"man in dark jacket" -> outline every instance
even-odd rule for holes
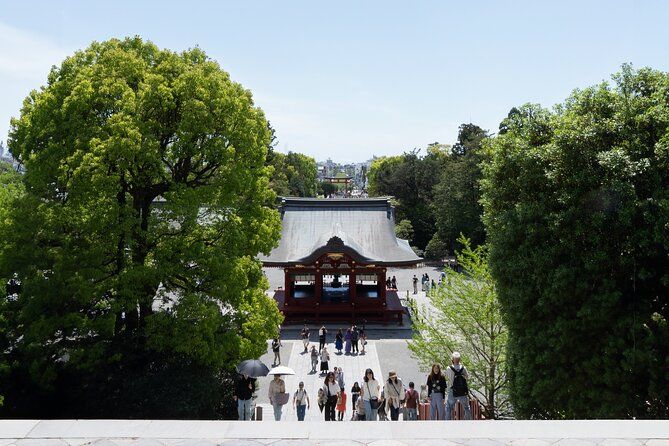
[[[239,420],[251,420],[251,406],[253,393],[255,392],[255,378],[252,378],[247,375],[240,375],[235,383],[234,389],[233,398],[237,403],[238,414]]]

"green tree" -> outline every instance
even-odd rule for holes
[[[452,352],[459,350],[470,374],[470,387],[481,393],[486,417],[490,419],[509,414],[507,380],[505,371],[508,334],[497,297],[496,287],[488,266],[486,248],[480,245],[474,249],[469,240],[462,236],[458,241],[464,248],[456,255],[463,272],[457,273],[449,268],[445,268],[446,278],[439,286],[428,293],[429,305],[419,305],[414,298],[409,302],[415,330],[409,348],[424,367],[429,368],[432,363],[449,364]]]
[[[369,187],[368,191],[371,196],[392,196],[396,198],[396,221],[407,219],[411,221],[414,231],[414,243],[422,251],[434,234],[435,220],[432,207],[434,187],[440,177],[440,173],[448,156],[448,146],[435,143],[428,146],[426,155],[421,157],[417,149],[399,156],[378,158],[372,162],[369,174]]]
[[[320,193],[323,197],[327,197],[336,192],[337,192],[337,187],[336,185],[326,181],[321,181],[318,186],[319,188]]]
[[[396,236],[402,239],[406,240],[410,243],[413,238],[414,234],[413,225],[412,227],[411,221],[405,219],[400,221],[395,227],[395,232]]]
[[[275,334],[281,317],[275,304],[264,292],[267,286],[256,254],[269,252],[278,240],[280,224],[269,185],[269,169],[264,166],[271,133],[261,110],[254,106],[251,94],[197,48],[177,54],[136,38],[93,43],[50,70],[47,85],[25,98],[20,118],[12,120],[9,149],[24,164],[26,192],[10,211],[0,258],[0,278],[18,277],[23,288],[11,311],[8,360],[13,364],[4,406],[12,416],[138,416],[159,393],[186,394],[191,382],[161,381],[174,368],[182,376],[219,377],[241,358],[256,357],[266,350],[265,340]],[[194,401],[185,418],[214,413],[220,398]],[[170,409],[159,407],[154,417],[170,416]],[[146,384],[131,388],[126,378]],[[93,400],[97,404],[95,412],[86,412]]]
[[[270,186],[275,193],[279,196],[316,197],[319,190],[317,179],[317,165],[313,158],[303,154],[292,152],[285,154],[272,150],[268,153],[267,160],[267,164],[273,168],[270,179]]]
[[[635,71],[625,65],[612,84],[605,83],[576,91],[552,112],[531,104],[513,110],[500,128],[504,130],[490,145],[490,159],[484,164],[483,197],[491,267],[509,330],[509,372],[514,410],[521,417],[569,418],[669,417],[669,336],[667,296],[669,292],[669,185],[669,74],[649,69]]]
[[[426,258],[430,260],[441,260],[445,258],[449,253],[448,244],[441,239],[438,233],[435,233],[428,243],[424,253]]]
[[[14,169],[12,165],[0,160],[0,252],[5,251],[7,241],[10,235],[7,231],[9,224],[8,218],[15,202],[23,193],[23,186],[21,182],[21,175]],[[7,291],[12,291],[9,287],[7,282],[13,277],[6,277],[0,283],[0,352],[4,352],[8,350],[10,346],[8,341],[9,333],[11,329],[8,318],[10,309],[8,300]],[[0,381],[7,378],[10,367],[6,355],[2,354],[0,357]],[[3,396],[0,394],[0,407],[3,403]],[[2,143],[0,140],[0,148],[2,148]]]
[[[486,131],[473,124],[464,124],[459,127],[458,142],[453,145],[451,153],[441,172],[439,183],[435,186],[434,209],[437,231],[439,235],[439,239],[444,241],[451,250],[455,249],[456,241],[461,233],[471,239],[475,245],[485,243],[485,231],[482,219],[483,208],[480,202],[481,194],[479,184],[481,177],[481,171],[480,164],[483,158],[482,145],[489,135]]]

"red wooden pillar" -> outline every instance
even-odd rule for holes
[[[383,268],[377,271],[377,282],[379,293],[380,301],[382,302],[382,306],[385,307],[386,305],[386,270],[387,269]]]
[[[356,309],[357,301],[356,303],[357,293],[357,282],[355,269],[351,268],[349,275],[349,295],[352,309],[351,314],[352,319],[351,323],[355,322],[356,314]],[[353,265],[356,262],[352,262]]]
[[[318,268],[316,268],[315,273],[315,300],[320,303],[322,295],[323,279],[321,270]]]
[[[284,306],[288,306],[287,305],[292,296],[290,270],[289,268],[284,268],[285,279],[284,294]]]

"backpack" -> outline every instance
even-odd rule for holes
[[[452,387],[453,396],[455,397],[468,396],[468,388],[466,378],[462,375],[464,371],[464,365],[458,372],[453,366],[449,366],[454,373],[454,376],[453,380]]]

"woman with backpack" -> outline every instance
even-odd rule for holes
[[[430,420],[444,420],[444,403],[446,391],[446,380],[443,374],[442,374],[440,365],[435,363],[432,367],[431,372],[427,379],[428,397],[430,404]]]
[[[463,407],[466,420],[471,420],[471,413],[469,397],[468,398],[469,391],[467,381],[469,376],[467,370],[460,362],[461,358],[460,353],[456,351],[452,355],[452,364],[446,369],[446,376],[449,386],[446,408],[446,420],[450,420],[452,411],[458,401]]]
[[[306,411],[310,405],[309,398],[304,387],[304,383],[300,381],[298,390],[295,393],[293,399],[293,407],[296,411],[298,421],[304,421]]]
[[[360,391],[360,398],[362,398],[364,403],[364,409],[367,422],[368,421],[376,421],[378,412],[380,392],[381,390],[380,386],[377,380],[375,380],[373,371],[368,368],[365,373],[363,384]]]

